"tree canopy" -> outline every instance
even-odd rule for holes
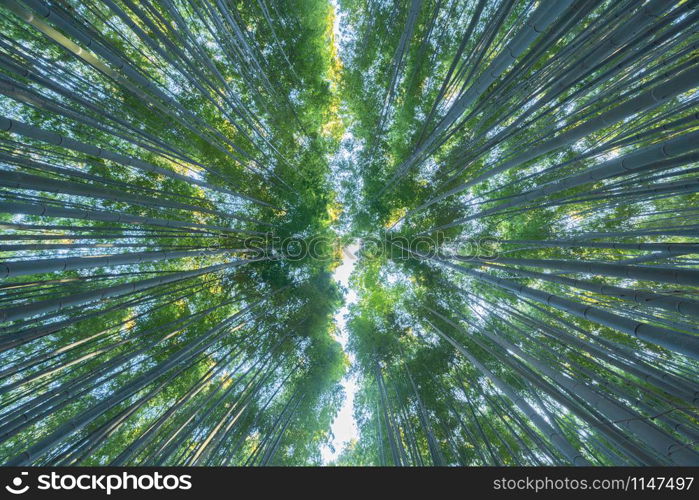
[[[336,0],[2,0],[0,15],[0,456],[6,465],[320,465],[333,441],[332,424],[346,399],[347,379],[356,380],[353,411],[359,434],[332,455],[334,465],[699,465],[699,69],[697,0]],[[350,246],[360,247],[348,288],[332,277]]]

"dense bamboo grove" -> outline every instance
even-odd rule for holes
[[[212,0],[4,0],[0,1],[0,454],[5,465],[306,465],[323,463],[348,377],[357,382],[354,413],[360,434],[335,452],[332,463],[343,465],[699,465],[699,106],[699,2],[691,0],[406,0]],[[332,278],[345,246],[354,241],[363,246],[349,284],[357,299],[348,303],[346,351],[338,341],[337,314],[347,291]]]

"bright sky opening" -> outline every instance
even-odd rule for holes
[[[332,445],[334,451],[327,445],[321,451],[324,463],[329,463],[336,459],[346,444],[352,440],[358,438],[358,430],[353,415],[354,397],[358,388],[355,378],[348,374],[343,379],[341,384],[345,392],[345,398],[342,406],[331,427],[333,436]],[[356,302],[357,298],[356,292],[349,288],[349,279],[357,261],[357,254],[361,244],[354,242],[343,249],[341,265],[336,268],[333,274],[333,278],[342,285],[345,304],[334,316],[334,321],[338,328],[337,340],[346,352],[348,333],[346,327],[346,316],[350,305]],[[354,364],[354,356],[349,352],[350,363]]]

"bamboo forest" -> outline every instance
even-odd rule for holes
[[[220,466],[608,466],[699,465],[699,0],[0,0],[0,463],[7,465]]]

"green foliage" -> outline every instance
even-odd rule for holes
[[[12,1],[0,7],[0,439],[0,458],[7,465],[314,465],[327,463],[334,421],[346,399],[349,376],[357,383],[353,410],[359,433],[329,459],[333,465],[696,465],[699,421],[696,405],[699,348],[697,162],[697,14],[693,2],[450,0],[373,1],[279,0]],[[362,245],[347,291],[333,277],[344,247]]]

